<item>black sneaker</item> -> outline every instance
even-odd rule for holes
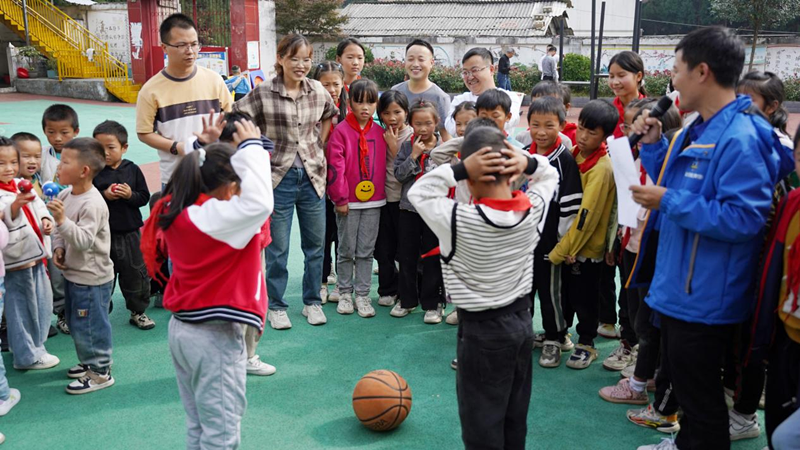
[[[51,325],[48,332],[48,338],[51,338],[58,334],[58,330],[53,326]]]
[[[69,335],[70,334],[69,327],[67,324],[65,317],[63,315],[59,315],[58,318],[56,328],[57,326],[58,330],[65,334]]]
[[[71,383],[66,387],[66,391],[68,394],[77,395],[84,394],[107,388],[113,385],[115,381],[113,377],[110,374],[110,370],[105,374],[97,373],[89,369],[88,369],[83,377],[76,380]]]
[[[457,358],[451,361],[450,365],[453,370],[457,370]]]
[[[79,364],[69,368],[67,374],[68,378],[75,379],[79,379],[85,376],[89,369],[88,365]]]

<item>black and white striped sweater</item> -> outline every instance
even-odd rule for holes
[[[431,229],[439,237],[444,283],[453,304],[468,311],[479,312],[508,306],[520,297],[531,292],[533,273],[533,252],[540,238],[538,227],[558,186],[559,175],[546,158],[533,154],[528,167],[528,188],[525,194],[531,206],[523,211],[482,204],[461,204],[447,197],[449,189],[455,186],[458,180],[466,178],[466,171],[462,163],[452,166],[442,165],[419,179],[408,193],[408,198]]]

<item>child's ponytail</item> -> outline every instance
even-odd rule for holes
[[[196,151],[184,156],[176,168],[164,192],[164,197],[169,203],[165,208],[167,212],[158,216],[158,227],[164,230],[168,229],[184,209],[194,204],[202,193],[207,193],[226,183],[239,182],[239,178],[230,164],[230,159],[235,151],[230,145],[224,143],[210,144],[204,149]]]

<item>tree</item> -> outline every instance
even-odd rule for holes
[[[753,29],[753,40],[750,57],[749,67],[751,71],[754,58],[759,32],[765,29],[782,25],[795,18],[797,9],[800,8],[800,0],[711,0],[711,9],[713,14],[721,19],[737,23],[747,23]]]
[[[710,25],[714,23],[714,19],[711,15],[710,8],[710,0],[658,0],[643,2],[641,8],[642,20],[642,28],[645,35],[657,35],[684,34],[697,28],[693,25]],[[682,23],[691,25],[678,25]]]
[[[336,38],[342,34],[341,26],[348,20],[346,16],[340,16],[338,11],[342,4],[342,0],[275,0],[275,12],[277,33],[282,34],[298,33],[309,37],[320,38]]]

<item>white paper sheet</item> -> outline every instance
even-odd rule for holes
[[[618,203],[618,224],[634,228],[638,226],[637,217],[641,206],[634,201],[630,189],[631,185],[640,185],[640,178],[633,157],[627,136],[617,139],[611,137],[607,139],[608,149],[612,163]]]

